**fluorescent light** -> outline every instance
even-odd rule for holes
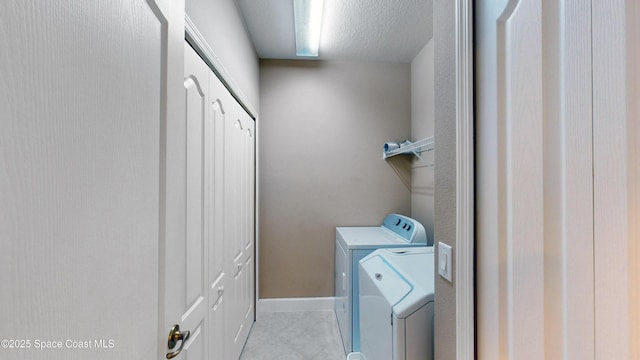
[[[296,53],[297,56],[313,57],[318,57],[323,7],[324,0],[293,0],[294,10]]]

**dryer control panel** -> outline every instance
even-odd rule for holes
[[[381,226],[399,236],[409,243],[422,243],[427,244],[427,239],[426,232],[422,224],[416,220],[399,214],[389,214],[384,220]]]

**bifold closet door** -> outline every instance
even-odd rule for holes
[[[183,321],[193,334],[205,339],[203,343],[210,359],[235,359],[239,357],[254,319],[254,212],[254,122],[231,95],[218,78],[190,46],[185,43],[186,135],[186,168],[187,204],[186,213],[187,243],[186,284],[192,284],[185,288],[184,320],[196,316],[194,323]],[[202,348],[188,342],[187,355],[191,357],[192,348]],[[207,316],[202,316],[201,305],[205,310]]]

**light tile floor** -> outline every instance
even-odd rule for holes
[[[308,311],[306,312],[284,312],[260,313],[257,320],[254,324],[241,356],[239,360],[344,360],[346,357],[343,351],[341,339],[334,311]]]

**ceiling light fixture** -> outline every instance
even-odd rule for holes
[[[296,55],[304,57],[318,57],[323,7],[324,0],[293,0],[294,10],[295,33],[296,49]]]

